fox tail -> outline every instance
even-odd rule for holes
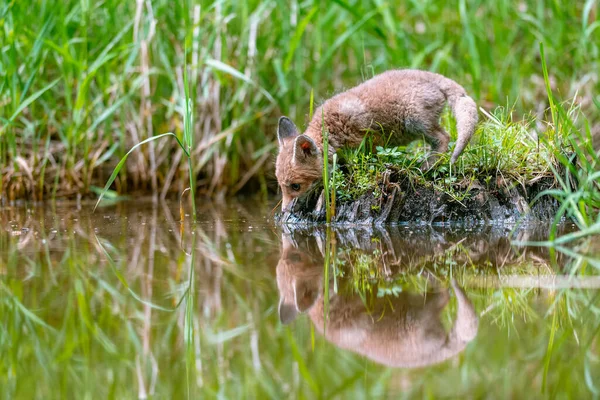
[[[465,89],[457,83],[445,77],[441,77],[440,88],[445,95],[452,112],[455,116],[457,127],[457,141],[451,159],[451,163],[455,163],[458,158],[470,140],[475,130],[478,119],[477,105],[473,99],[467,95]]]

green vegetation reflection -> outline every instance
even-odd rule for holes
[[[600,384],[597,349],[600,325],[597,266],[598,241],[580,241],[569,249],[580,256],[575,258],[540,247],[521,248],[512,246],[506,229],[463,232],[445,229],[417,230],[401,227],[379,230],[340,230],[279,233],[257,216],[268,212],[269,207],[236,205],[226,210],[198,207],[202,218],[195,226],[188,220],[183,227],[176,219],[178,204],[138,204],[101,207],[94,215],[68,206],[54,210],[11,208],[1,211],[0,258],[0,386],[6,398],[61,398],[75,395],[112,398],[135,397],[232,397],[247,396],[279,398],[296,394],[307,398],[400,395],[437,397],[458,394],[481,396],[493,389],[502,398],[527,391],[539,396],[590,397]],[[329,336],[347,322],[354,324],[354,332],[371,319],[391,324],[395,311],[407,306],[401,299],[419,299],[421,305],[443,300],[436,330],[451,333],[460,309],[457,289],[463,292],[479,318],[476,335],[466,336],[456,354],[427,367],[395,369],[351,351]],[[548,230],[514,232],[516,240],[537,241]],[[328,286],[328,323],[321,325],[317,318]],[[346,321],[333,318],[344,306],[348,312]],[[326,251],[330,253],[327,279],[323,278]],[[285,326],[282,322],[282,304],[289,306]],[[287,255],[291,263],[281,266]]]

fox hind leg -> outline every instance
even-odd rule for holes
[[[439,157],[440,154],[447,152],[448,148],[449,140],[449,135],[440,125],[435,125],[432,130],[424,134],[424,140],[431,145],[431,150],[430,154],[427,159],[422,166],[422,170],[429,170],[435,163]]]

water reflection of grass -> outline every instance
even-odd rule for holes
[[[589,265],[593,267],[598,260],[583,253],[590,245],[589,241],[569,253],[576,258],[562,259],[559,265],[551,258],[545,259],[537,255],[519,254],[520,250],[515,248],[513,257],[506,255],[501,265],[494,265],[490,261],[474,262],[471,258],[471,251],[459,243],[435,255],[407,259],[397,268],[391,266],[381,250],[377,247],[370,251],[347,247],[341,248],[337,253],[338,274],[350,282],[355,292],[364,293],[376,290],[378,296],[395,295],[404,291],[424,292],[431,288],[432,281],[447,285],[450,279],[455,279],[464,286],[478,288],[487,302],[484,308],[484,314],[489,314],[492,319],[506,327],[518,317],[525,320],[535,314],[531,304],[532,297],[539,297],[542,288],[560,296],[550,295],[549,298],[555,298],[551,306],[564,318],[574,314],[565,308],[574,306],[573,302],[557,301],[563,296],[572,292],[564,288],[575,287],[600,287],[600,280],[595,279],[598,275],[598,270],[594,268],[585,268]]]
[[[600,300],[595,291],[468,287],[469,276],[486,276],[472,271],[494,271],[494,266],[469,265],[464,250],[457,247],[435,259],[439,273],[432,275],[443,286],[450,275],[465,280],[467,294],[483,314],[478,337],[457,359],[428,369],[412,370],[388,369],[336,348],[316,335],[313,349],[311,327],[305,318],[298,320],[292,329],[281,326],[277,320],[277,297],[272,268],[277,263],[279,239],[270,231],[253,222],[253,234],[248,236],[248,226],[237,222],[227,226],[217,213],[212,223],[196,225],[196,246],[186,224],[183,253],[178,223],[174,221],[168,208],[129,213],[127,223],[113,217],[105,219],[102,213],[90,219],[74,211],[55,218],[38,219],[35,214],[16,213],[5,218],[31,230],[19,236],[0,234],[0,387],[7,398],[62,398],[72,396],[127,398],[138,396],[185,398],[189,389],[190,397],[224,397],[285,398],[295,395],[306,398],[355,397],[389,397],[384,394],[399,390],[407,397],[455,395],[511,397],[524,393],[540,396],[545,360],[549,360],[546,382],[547,393],[579,398],[586,397],[599,382],[597,356]],[[351,251],[338,241],[330,264],[345,275],[338,278],[339,291],[352,274],[350,260],[360,260],[362,266],[380,267],[385,245],[377,253]],[[404,290],[423,290],[428,283],[416,264],[434,265],[431,260],[415,260],[415,267],[398,279]],[[553,270],[532,259],[530,263],[499,270],[494,273],[529,274]],[[526,301],[529,311],[525,315],[507,302]],[[95,233],[116,265],[114,270],[94,237]],[[552,352],[547,352],[549,333],[555,331]],[[234,219],[252,218],[241,211]],[[446,318],[454,312],[452,303]],[[140,298],[134,298],[127,286]]]
[[[521,341],[524,336],[530,336],[528,329],[523,329],[523,323],[545,326],[537,334],[548,334],[547,339],[540,341],[537,348],[533,353],[525,355],[526,360],[540,357],[536,379],[542,378],[537,384],[543,393],[555,395],[566,387],[571,387],[573,375],[568,373],[575,367],[590,393],[598,394],[597,379],[593,365],[598,365],[597,345],[600,332],[600,324],[586,322],[600,320],[599,295],[594,291],[572,290],[567,287],[590,286],[598,290],[597,269],[585,268],[588,263],[592,266],[599,260],[576,251],[589,250],[590,240],[569,251],[572,257],[566,265],[556,265],[556,261],[524,258],[499,266],[487,264],[478,265],[470,260],[469,252],[459,244],[450,248],[439,255],[413,260],[403,264],[400,270],[393,274],[386,270],[386,263],[382,254],[377,248],[370,252],[353,248],[345,248],[337,252],[337,276],[346,278],[346,289],[358,293],[363,300],[376,293],[377,297],[396,296],[403,292],[423,292],[431,289],[432,278],[443,284],[453,277],[464,285],[476,285],[468,292],[483,317],[503,331]],[[446,310],[448,324],[455,312],[455,304]],[[565,349],[574,344],[577,349],[572,359],[566,356],[570,351]],[[535,283],[529,278],[537,276],[540,287],[526,287]],[[499,278],[486,282],[487,273]],[[556,364],[568,358],[567,366]],[[509,393],[520,393],[511,387]],[[565,270],[570,272],[568,276],[562,275]],[[522,280],[525,286],[518,288]],[[542,289],[543,285],[552,287]],[[582,335],[587,337],[583,343]]]

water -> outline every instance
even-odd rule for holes
[[[573,250],[586,256],[573,258],[538,247],[521,248],[511,245],[509,228],[489,228],[467,231],[427,228],[281,230],[270,222],[271,206],[250,201],[220,207],[207,203],[200,205],[198,224],[179,223],[179,204],[136,201],[103,207],[91,214],[91,205],[66,204],[39,208],[3,208],[0,213],[0,391],[4,398],[345,398],[590,398],[600,393],[600,280],[593,265],[600,257],[599,241],[579,243]],[[541,227],[512,233],[517,241],[542,240],[548,229]]]

